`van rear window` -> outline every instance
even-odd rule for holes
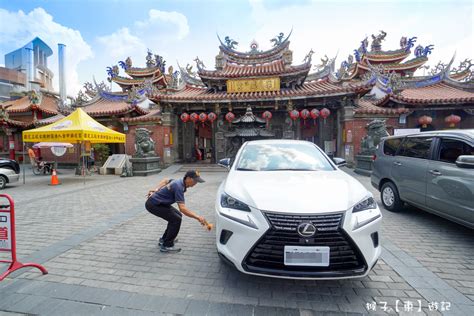
[[[385,155],[394,156],[395,156],[396,153],[399,146],[400,146],[402,139],[403,138],[393,138],[385,140],[384,144],[383,151]]]

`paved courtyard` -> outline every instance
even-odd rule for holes
[[[157,175],[146,177],[121,178],[117,176],[89,176],[84,180],[65,170],[59,177],[63,184],[55,187],[48,186],[49,177],[27,176],[26,183],[13,185],[0,192],[12,195],[16,203],[18,257],[20,261],[41,263],[49,270],[49,275],[41,275],[37,269],[22,269],[0,283],[0,315],[21,314],[63,315],[151,315],[155,314],[240,315],[389,314],[435,315],[474,315],[474,234],[471,230],[424,212],[411,208],[401,213],[389,213],[383,209],[382,258],[367,278],[339,281],[302,281],[274,279],[243,275],[221,262],[215,251],[215,235],[202,228],[197,221],[185,217],[179,237],[179,246],[184,249],[179,254],[164,254],[159,252],[156,241],[164,229],[166,223],[144,210],[145,193],[165,176],[175,178],[182,177],[187,166],[174,165]],[[213,207],[216,189],[226,175],[225,169],[203,167],[202,175],[206,182],[193,187],[186,194],[187,206],[214,222]],[[355,174],[349,169],[344,169],[373,191],[380,205],[379,193],[371,188],[369,178]],[[0,253],[0,259],[8,259],[7,253]],[[0,271],[6,270],[7,265],[3,264]]]

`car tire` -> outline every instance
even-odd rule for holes
[[[402,211],[404,203],[403,202],[400,198],[399,195],[398,190],[394,183],[390,182],[385,182],[382,186],[380,192],[381,200],[383,205],[386,210],[393,212],[398,212]]]
[[[0,190],[5,188],[8,181],[6,177],[2,175],[0,175]]]

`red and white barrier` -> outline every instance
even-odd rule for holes
[[[44,274],[48,273],[44,267],[38,264],[32,263],[26,263],[24,264],[18,261],[16,257],[16,249],[15,226],[14,206],[14,202],[11,196],[7,194],[0,194],[0,252],[11,252],[12,260],[0,260],[0,263],[11,263],[8,269],[0,275],[0,282],[11,273],[23,267],[36,267]],[[8,205],[3,203],[8,202]]]

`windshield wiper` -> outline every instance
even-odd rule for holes
[[[258,170],[247,168],[236,168],[236,170],[241,171],[256,171]]]

